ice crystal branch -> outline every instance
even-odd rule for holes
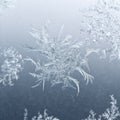
[[[120,118],[120,113],[117,106],[117,101],[114,97],[113,95],[109,96],[111,97],[111,103],[110,101],[111,107],[107,109],[106,110],[102,115],[102,117],[106,120],[114,120],[118,118],[119,116]]]
[[[91,110],[89,115],[88,118],[84,119],[85,120],[116,120],[120,119],[120,114],[119,110],[117,106],[117,101],[114,97],[113,95],[110,96],[111,100],[110,105],[112,105],[108,108],[107,108],[105,112],[101,115],[100,115],[97,117],[95,112]]]
[[[96,114],[92,109],[89,113],[89,114],[88,118],[84,119],[85,120],[98,120],[96,118]]]
[[[82,22],[81,35],[82,37],[85,41],[85,45],[90,48],[95,48],[99,49],[99,51],[101,58],[109,58],[110,61],[117,59],[120,59],[120,32],[119,34],[120,28],[120,20],[118,15],[120,14],[120,2],[116,0],[99,0],[97,4],[90,8],[86,11],[82,12],[82,14],[84,17],[83,21]],[[87,36],[89,37],[86,37]]]
[[[72,39],[72,37],[73,36],[69,35],[65,37],[62,36],[63,26],[61,29],[58,35],[58,37],[54,38],[50,36],[48,32],[48,28],[45,26],[40,30],[36,29],[32,29],[32,32],[29,33],[34,37],[35,41],[35,46],[27,46],[28,49],[39,54],[39,60],[34,60],[30,58],[25,59],[28,61],[31,61],[35,67],[35,73],[30,73],[33,77],[37,78],[37,83],[35,86],[35,87],[41,84],[42,82],[43,86],[43,90],[44,90],[45,82],[47,81],[51,82],[52,86],[58,84],[63,84],[63,88],[66,87],[64,88],[68,87],[77,88],[78,94],[79,92],[79,80],[73,77],[72,75],[75,71],[79,73],[83,76],[87,83],[88,83],[93,80],[93,77],[82,68],[87,67],[88,70],[89,68],[87,58],[92,51],[90,53],[90,50],[84,54],[82,54],[82,50],[83,46],[82,42],[78,42],[77,40]],[[42,56],[44,60],[41,59],[41,55]]]
[[[59,120],[59,119],[53,116],[49,116],[46,109],[45,108],[43,115],[39,112],[38,111],[38,115],[31,118],[33,119],[30,120]],[[24,120],[28,120],[28,111],[29,110],[25,109],[24,116]]]
[[[1,54],[2,55],[2,59],[4,59],[4,61],[2,65],[1,66],[0,82],[0,83],[4,85],[8,85],[13,86],[14,84],[14,80],[18,80],[19,79],[19,75],[18,75],[22,70],[23,69],[22,64],[23,62],[22,55],[18,53],[15,49],[11,48],[7,48],[6,50],[5,48]]]

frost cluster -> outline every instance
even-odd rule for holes
[[[18,53],[15,49],[11,48],[6,48],[8,49],[4,49],[2,53],[1,51],[1,54],[2,58],[0,59],[4,59],[4,61],[1,66],[0,82],[2,84],[6,86],[7,85],[13,86],[14,85],[14,81],[19,79],[19,75],[18,75],[22,70],[23,69],[22,64],[23,62],[22,55]]]
[[[120,20],[119,16],[120,12],[120,2],[116,0],[98,0],[98,3],[88,9],[89,10],[82,11],[82,15],[84,16],[82,20],[81,35],[81,36],[85,41],[85,45],[90,48],[97,49],[95,48],[99,49],[99,54],[101,58],[107,58],[111,61],[117,59],[119,59],[120,61]]]
[[[62,33],[63,31],[63,27],[61,27],[61,29],[58,35],[59,36],[52,37],[48,31],[48,27],[47,25],[43,26],[40,30],[33,28],[31,32],[30,33],[33,38],[34,36],[34,45],[27,46],[27,48],[36,54],[36,59],[31,58],[27,58],[24,60],[30,61],[35,67],[35,71],[29,74],[33,76],[33,77],[37,79],[35,84],[33,87],[39,86],[41,83],[44,91],[45,84],[46,82],[50,82],[52,86],[53,86],[57,84],[61,84],[62,88],[71,87],[77,89],[78,94],[80,90],[79,85],[80,80],[75,77],[73,73],[80,73],[86,81],[86,83],[93,82],[91,81],[95,78],[93,76],[89,74],[90,72],[88,61],[88,57],[94,52],[100,55],[100,58],[109,58],[110,61],[117,59],[120,59],[120,24],[119,20],[120,20],[118,15],[120,12],[120,6],[117,0],[99,0],[99,2],[95,5],[88,9],[89,10],[82,11],[82,15],[84,16],[82,19],[81,30],[80,34],[81,38],[82,39],[78,40],[73,39],[71,35],[64,36]],[[12,49],[9,49],[5,50],[3,55],[6,59],[1,67],[2,77],[0,77],[1,79],[1,83],[6,84],[6,80],[9,84],[13,84],[12,81],[18,79],[18,74],[21,70],[22,68],[20,60],[21,62],[22,60],[22,56],[20,55]],[[0,0],[0,6],[9,6],[12,2],[12,0]],[[13,57],[8,57],[11,55]],[[8,52],[8,55],[4,55],[7,54]]]
[[[39,60],[34,60],[30,58],[25,59],[28,61],[30,61],[34,64],[35,68],[35,72],[34,73],[30,73],[33,77],[37,78],[37,79],[36,83],[34,87],[35,87],[41,84],[42,82],[43,86],[43,90],[44,90],[45,82],[48,81],[50,82],[52,86],[58,84],[62,84],[63,86],[61,87],[65,88],[68,87],[77,88],[77,92],[79,93],[79,80],[75,78],[73,74],[76,72],[80,73],[86,81],[86,83],[92,82],[92,81],[94,77],[88,73],[89,71],[88,59],[87,59],[89,55],[93,52],[97,52],[96,51],[91,49],[91,50],[86,51],[84,50],[84,55],[83,52],[83,48],[84,48],[82,42],[80,42],[76,40],[73,39],[71,35],[69,35],[65,37],[62,36],[63,26],[61,29],[57,37],[51,37],[48,31],[48,29],[45,25],[41,30],[35,29],[34,28],[30,34],[34,37],[34,41],[35,45],[33,46],[27,46],[28,49],[32,51],[37,55],[38,59]],[[85,69],[88,70],[88,72],[85,71]]]
[[[89,115],[88,118],[82,120],[119,120],[120,118],[120,114],[119,110],[117,106],[117,101],[112,94],[110,97],[111,99],[111,103],[110,101],[111,106],[105,110],[105,112],[101,115],[97,116],[96,113],[92,110],[91,110]]]
[[[33,119],[30,120],[59,120],[59,119],[53,116],[49,116],[46,109],[45,108],[43,115],[39,112],[38,111],[38,115],[31,118]],[[24,120],[28,120],[28,111],[29,110],[25,109],[24,116]]]

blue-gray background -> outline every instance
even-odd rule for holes
[[[76,96],[76,91],[72,89],[68,89],[62,90],[60,86],[57,86],[52,88],[47,84],[43,93],[42,86],[32,89],[31,87],[34,83],[34,79],[27,73],[33,70],[33,66],[29,63],[25,64],[23,72],[20,75],[20,80],[16,82],[14,87],[8,87],[0,86],[0,120],[22,120],[23,118],[24,108],[27,108],[29,111],[29,117],[34,116],[39,111],[43,112],[44,109],[47,109],[49,114],[51,114],[63,120],[79,120],[86,117],[91,109],[97,112],[98,114],[103,112],[109,105],[110,100],[109,95],[113,94],[118,101],[118,105],[120,105],[120,92],[119,94],[120,88],[120,62],[116,61],[110,63],[106,60],[100,60],[98,55],[93,54],[90,58],[89,62],[91,70],[91,74],[94,75],[95,79],[92,84],[86,85],[82,77],[79,75],[75,76],[80,79],[80,92],[79,96]],[[5,47],[9,47],[14,46],[23,56],[32,55],[32,53],[28,52],[22,45],[29,43],[33,39],[29,33],[32,27],[39,28],[45,24],[48,19],[51,21],[50,26],[50,31],[53,36],[57,36],[61,25],[65,24],[64,34],[72,34],[73,38],[79,39],[80,25],[80,20],[81,20],[80,16],[79,9],[86,8],[93,4],[94,4],[95,0],[58,0],[60,1],[54,0],[17,0],[16,5],[15,3],[15,8],[10,9],[6,9],[0,16],[0,46],[4,48]]]

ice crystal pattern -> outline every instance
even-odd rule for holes
[[[119,120],[120,118],[120,114],[119,109],[117,105],[117,101],[112,94],[111,96],[110,96],[111,100],[110,103],[110,107],[105,110],[101,115],[97,115],[93,110],[90,111],[88,117],[84,119],[81,120]],[[50,117],[47,113],[47,111],[45,108],[43,115],[39,112],[38,111],[38,115],[31,118],[33,119],[30,120],[61,120],[55,117],[51,116]],[[24,114],[24,120],[29,120],[28,117],[28,110],[27,109],[23,110],[25,111]]]
[[[25,60],[30,61],[34,64],[35,68],[35,73],[30,73],[33,77],[37,78],[37,79],[36,83],[34,87],[35,87],[41,84],[42,82],[43,86],[43,91],[44,89],[46,80],[50,82],[52,86],[57,84],[61,84],[63,85],[62,88],[71,87],[76,89],[77,87],[77,91],[79,94],[79,80],[75,78],[73,74],[75,71],[80,73],[86,81],[86,83],[87,83],[93,80],[93,76],[91,75],[82,68],[85,68],[89,69],[87,58],[92,52],[96,52],[93,50],[94,51],[91,50],[87,51],[83,56],[82,51],[83,46],[81,42],[79,42],[76,40],[72,39],[72,37],[73,36],[69,35],[65,37],[62,36],[63,26],[62,26],[60,31],[57,37],[54,38],[49,35],[48,28],[46,24],[41,30],[35,29],[34,28],[30,34],[34,37],[35,41],[35,46],[27,46],[28,49],[32,51],[38,53],[38,60],[34,60],[30,58],[29,58]]]
[[[120,2],[116,0],[98,0],[98,3],[91,7],[87,10],[82,11],[82,16],[84,16],[82,20],[81,34],[81,36],[85,41],[85,45],[90,48],[97,49],[95,48],[99,49],[99,54],[101,58],[107,58],[111,61],[117,59],[119,60],[120,58],[120,32],[119,34],[120,28],[120,20],[118,15],[120,14]]]
[[[107,108],[103,114],[98,116],[96,114],[93,110],[91,110],[89,115],[88,118],[82,120],[119,120],[120,118],[120,114],[119,110],[117,106],[117,101],[112,94],[111,96],[110,96],[111,100],[110,105],[112,105],[108,108]]]
[[[11,48],[6,48],[8,49],[4,49],[1,53],[2,58],[0,59],[5,59],[2,61],[4,61],[2,65],[1,66],[0,82],[2,84],[6,86],[7,85],[12,86],[14,85],[14,81],[19,79],[19,75],[18,75],[22,70],[23,69],[22,65],[23,61],[22,59],[22,55],[18,53],[15,49]]]
[[[59,120],[59,119],[53,116],[49,116],[46,109],[45,108],[43,115],[39,112],[38,111],[38,115],[31,118],[33,119],[30,120]],[[28,111],[29,110],[25,109],[24,116],[24,120],[28,120]]]

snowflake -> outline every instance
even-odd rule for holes
[[[2,83],[4,85],[8,85],[13,86],[14,84],[14,82],[12,81],[17,80],[19,79],[19,77],[18,73],[21,71],[22,71],[23,68],[22,67],[23,60],[22,59],[22,55],[18,53],[15,49],[11,48],[7,48],[6,50],[5,48],[1,54],[4,60],[3,65],[2,63],[1,68],[0,83]]]
[[[38,53],[38,60],[34,60],[30,58],[25,59],[28,61],[31,61],[35,66],[35,73],[30,73],[33,77],[37,78],[36,85],[33,87],[35,87],[41,84],[42,82],[43,86],[43,90],[44,90],[45,82],[48,81],[53,85],[51,86],[58,84],[63,84],[63,88],[69,87],[76,88],[79,94],[79,80],[73,77],[75,76],[71,75],[75,72],[79,72],[83,77],[86,81],[87,83],[92,82],[92,81],[94,77],[88,73],[84,70],[85,67],[89,70],[88,60],[87,59],[89,55],[93,52],[97,52],[96,51],[91,49],[86,51],[84,55],[82,52],[84,47],[82,43],[82,42],[72,39],[72,37],[73,36],[69,35],[65,37],[62,36],[63,27],[61,27],[61,29],[57,37],[56,38],[52,38],[48,33],[48,29],[46,24],[41,30],[35,29],[33,29],[30,33],[35,39],[35,46],[28,46],[27,44],[27,48],[32,51]]]
[[[38,115],[31,118],[33,119],[30,120],[60,120],[58,118],[51,116],[49,116],[46,109],[45,108],[43,115],[39,112],[38,111]],[[24,116],[24,120],[28,120],[28,111],[29,110],[25,109]]]

